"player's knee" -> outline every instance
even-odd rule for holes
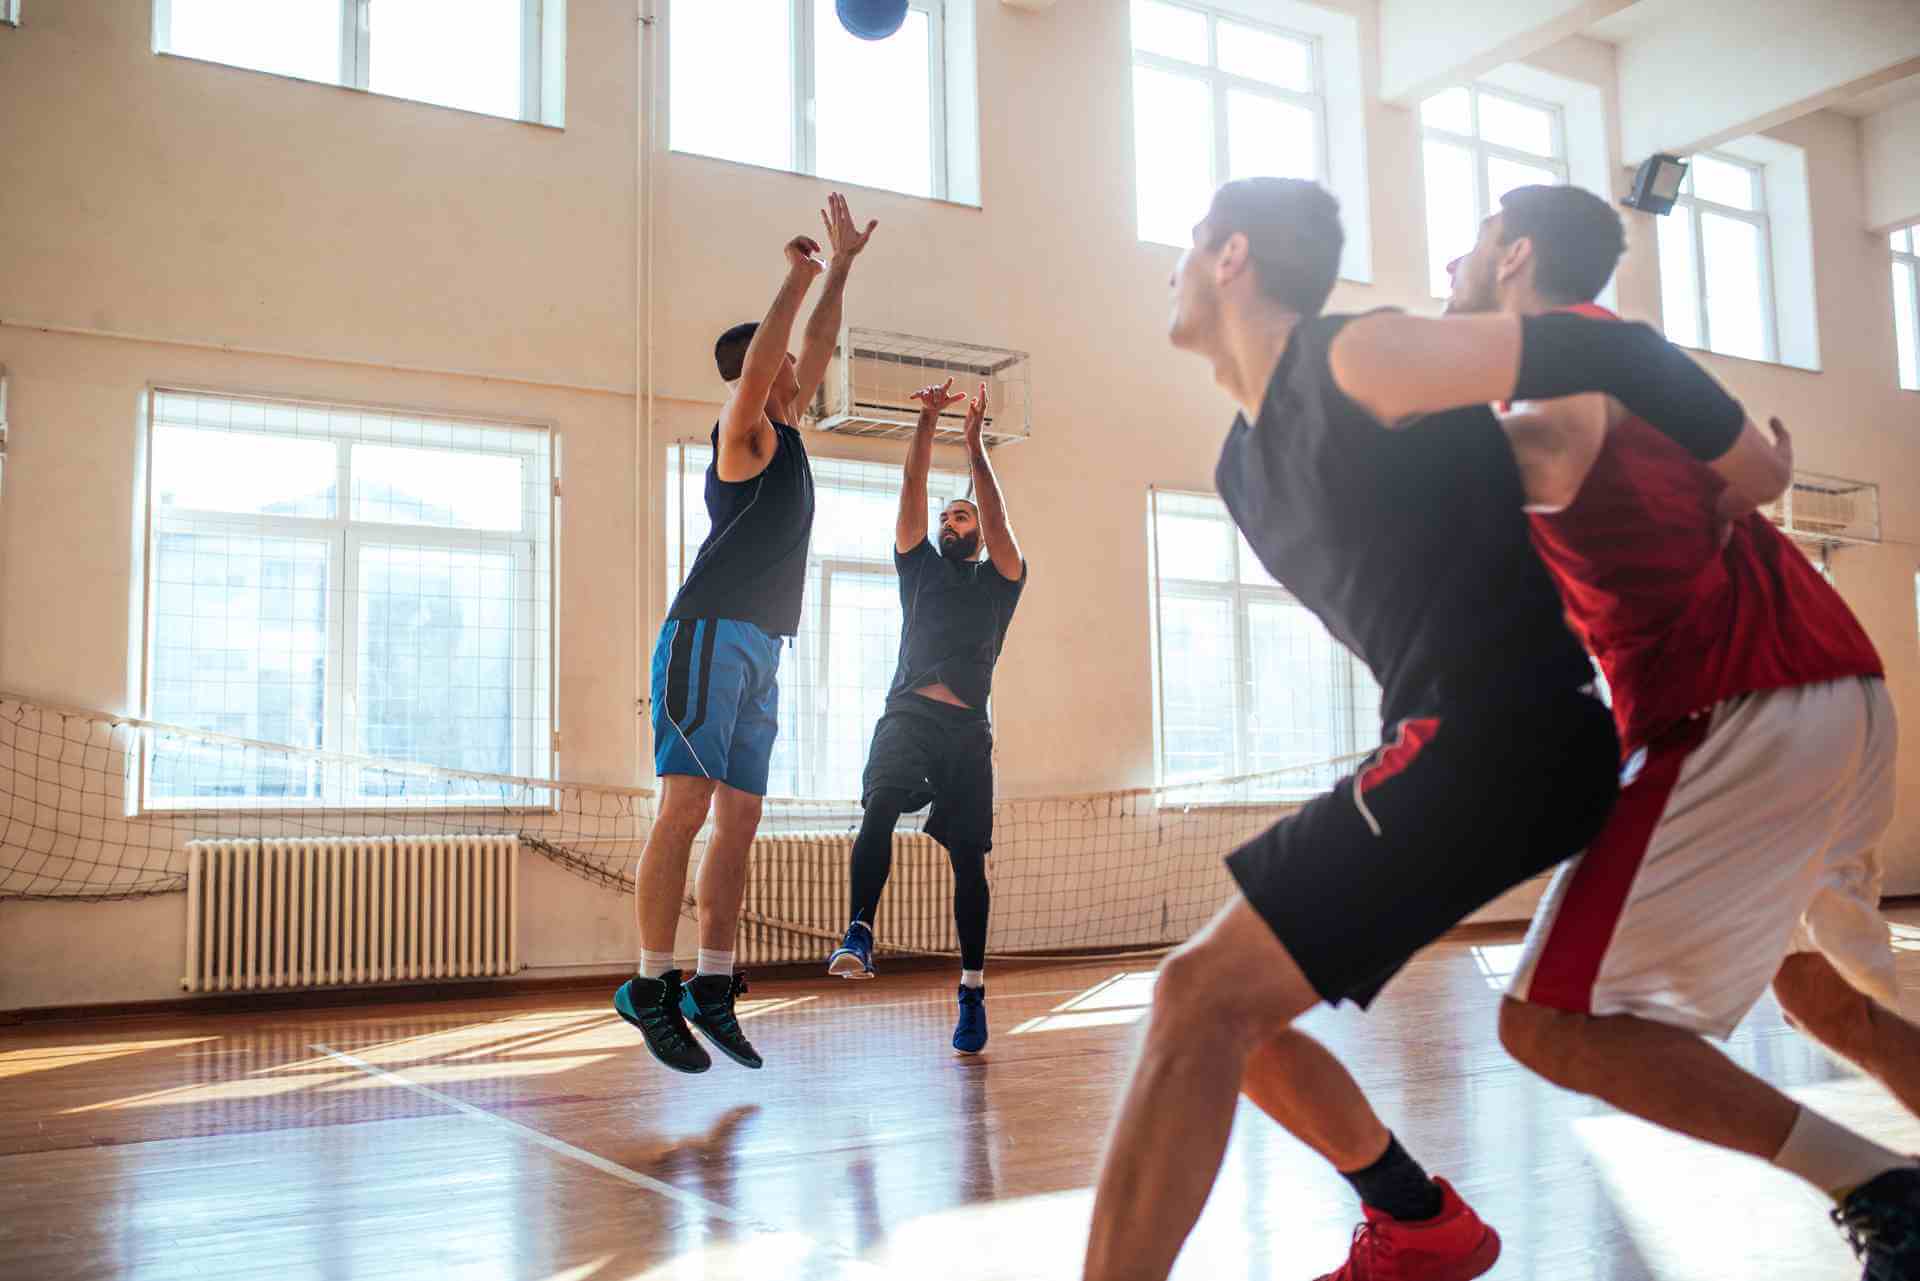
[[[691,840],[704,823],[715,794],[715,784],[709,780],[693,778],[674,778],[664,792],[654,822],[655,827],[675,837]]]
[[[727,788],[719,788],[714,795],[714,816],[717,833],[723,836],[743,835],[749,837],[756,831],[764,809],[764,797]]]
[[[1160,966],[1154,990],[1154,1024],[1181,1029],[1190,1037],[1217,1038],[1243,1043],[1248,1053],[1273,1032],[1270,1019],[1264,1020],[1258,1003],[1248,998],[1244,959],[1234,957],[1221,943],[1202,938],[1173,951]]]
[[[1848,984],[1824,957],[1809,953],[1798,953],[1785,958],[1773,981],[1773,990],[1789,1022],[1820,1042],[1849,1057],[1858,1057],[1872,1048],[1874,1011],[1872,1000]]]
[[[1574,1056],[1572,1046],[1582,1032],[1584,1016],[1508,997],[1502,1000],[1499,1018],[1499,1035],[1502,1046],[1518,1062],[1551,1081],[1566,1083],[1568,1065]]]

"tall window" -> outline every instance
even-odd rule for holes
[[[1657,220],[1663,315],[1667,337],[1678,344],[1756,360],[1778,360],[1772,280],[1773,255],[1762,165],[1727,155],[1706,152],[1692,158],[1673,212]]]
[[[1320,621],[1263,570],[1218,497],[1156,490],[1150,496],[1159,734],[1158,765],[1162,783],[1238,775],[1318,762],[1368,748],[1379,741],[1379,690],[1364,666],[1330,636]]]
[[[1893,233],[1890,239],[1892,254],[1892,287],[1900,387],[1910,390],[1920,390],[1920,228],[1909,227]]]
[[[544,776],[552,765],[551,532],[553,487],[546,430],[336,406],[157,389],[150,398],[149,590],[146,605],[147,707],[151,719],[264,741],[468,770]],[[352,804],[374,800],[372,781],[342,784],[337,771],[307,771],[296,763],[205,760],[172,752],[156,759],[146,785],[149,804],[259,803]]]
[[[1498,209],[1500,198],[1515,188],[1530,185],[1564,185],[1569,177],[1563,113],[1557,105],[1478,85],[1447,89],[1421,103],[1423,157],[1431,291],[1434,297],[1446,297],[1452,290],[1446,264],[1473,249],[1483,220]]]
[[[771,760],[769,795],[858,802],[867,750],[896,667],[902,620],[893,550],[901,467],[815,458],[812,465],[816,489],[816,511],[799,632],[791,649],[783,649],[779,674],[778,734]],[[713,454],[707,445],[679,445],[669,451],[665,506],[669,594],[679,589],[711,527],[703,499],[704,475]],[[929,535],[947,501],[966,495],[968,478],[959,472],[935,469],[929,476]]]
[[[563,41],[564,32],[543,30],[547,0],[245,0],[154,0],[154,47],[158,51],[504,117],[558,123],[557,110],[544,107],[542,85],[545,43]]]
[[[944,0],[912,0],[902,28],[886,40],[867,42],[848,33],[838,19],[834,0],[674,0],[670,29],[671,143],[673,149],[933,198],[948,197],[944,23]]]
[[[1159,0],[1134,0],[1132,10],[1134,103],[1138,229],[1141,240],[1186,247],[1218,184],[1251,175],[1325,180],[1325,103],[1321,88],[1318,43],[1314,37],[1255,24],[1202,7]]]

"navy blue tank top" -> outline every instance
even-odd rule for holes
[[[724,619],[753,623],[772,636],[795,636],[799,626],[815,500],[810,464],[800,433],[789,425],[773,423],[777,439],[774,455],[760,475],[743,482],[727,482],[718,477],[719,427],[713,430],[714,458],[705,475],[705,502],[712,527],[666,617],[671,620]]]
[[[1338,389],[1328,364],[1328,346],[1350,317],[1326,316],[1300,322],[1276,368],[1255,424],[1238,417],[1216,468],[1216,488],[1263,566],[1366,664],[1382,687],[1382,713],[1387,725],[1465,701],[1507,700],[1586,685],[1594,678],[1587,658],[1564,624],[1561,600],[1530,544],[1520,476],[1502,428],[1484,406],[1450,411],[1396,431],[1387,429]]]

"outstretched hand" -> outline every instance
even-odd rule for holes
[[[922,418],[934,418],[947,408],[966,399],[965,394],[952,392],[953,377],[949,377],[943,384],[926,386],[913,393],[910,398],[922,404]]]
[[[967,413],[964,426],[964,435],[967,448],[971,451],[981,449],[984,420],[988,403],[988,385],[983,381],[979,385],[977,394],[969,400]]]
[[[870,220],[864,231],[860,230],[852,216],[846,198],[838,193],[831,193],[827,208],[821,211],[835,262],[849,262],[865,249],[877,225],[877,220]]]
[[[795,237],[786,244],[784,251],[790,270],[807,270],[811,276],[817,276],[825,270],[826,264],[820,257],[821,247],[817,241],[805,235]]]

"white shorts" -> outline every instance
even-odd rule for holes
[[[1508,994],[1531,1003],[1593,1015],[1629,1014],[1725,1038],[1764,993],[1785,956],[1796,951],[1822,952],[1857,989],[1898,1009],[1890,931],[1879,910],[1881,874],[1876,848],[1895,811],[1896,718],[1883,679],[1852,678],[1741,696],[1724,702],[1635,756],[1607,826],[1584,854],[1559,869],[1533,920]]]

